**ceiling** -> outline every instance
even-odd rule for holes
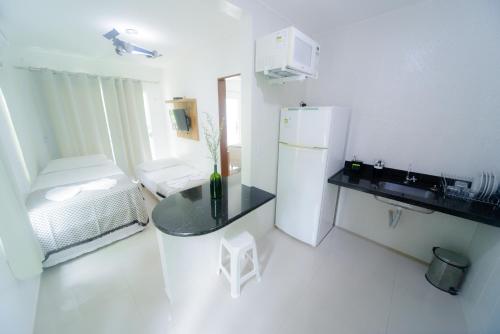
[[[158,50],[164,56],[157,59],[143,59],[151,64],[160,64],[169,59],[181,49],[184,51],[207,44],[215,40],[222,40],[238,31],[238,19],[225,14],[221,9],[222,0],[104,0],[87,0],[83,1],[61,0],[5,0],[0,2],[0,29],[10,46],[19,47],[32,47],[101,59],[105,58],[116,59],[111,42],[103,38],[102,34],[114,28],[121,32],[120,38],[146,48]],[[138,31],[137,35],[125,35],[126,28],[132,28]],[[137,56],[123,57],[138,60]]]
[[[311,33],[325,31],[360,21],[393,10],[419,2],[420,0],[258,0],[262,3],[286,19],[292,22],[296,26],[307,33]]]
[[[151,65],[160,65],[191,50],[203,50],[203,46],[214,42],[237,37],[240,21],[228,12],[236,13],[234,9],[228,11],[228,1],[222,0],[87,0],[83,1],[63,0],[2,0],[0,4],[0,43],[16,47],[32,47],[59,53],[83,56],[98,59],[117,59],[110,41],[103,39],[102,34],[114,28],[122,33],[121,37],[125,40],[146,48],[158,50],[164,56],[157,59],[147,59],[143,57],[133,56],[119,58],[124,61],[134,61]],[[307,33],[327,30],[384,13],[420,0],[247,0],[260,2]],[[126,28],[132,28],[138,31],[138,35],[128,35],[124,33]]]

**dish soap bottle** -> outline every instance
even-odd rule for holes
[[[385,165],[384,161],[380,160],[376,160],[373,166],[373,177],[377,179],[383,176],[383,170]]]

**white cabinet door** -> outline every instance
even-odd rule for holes
[[[316,246],[316,236],[318,229],[321,208],[325,168],[327,159],[327,149],[302,148],[284,144],[279,144],[279,153],[278,181],[277,192],[276,224],[281,230],[298,239],[311,245]]]
[[[280,142],[299,146],[310,147],[327,148],[329,140],[332,109],[327,107],[322,108],[286,108],[281,110],[280,129]]]

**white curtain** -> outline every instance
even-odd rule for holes
[[[38,244],[34,237],[24,203],[24,200],[20,190],[28,179],[23,180],[23,176],[17,173],[27,174],[19,144],[1,88],[0,89],[0,133],[1,137],[0,148],[0,185],[0,210],[2,214],[0,221],[0,244],[3,248],[3,252],[15,277],[19,279],[23,279],[31,277],[41,272],[41,252]]]
[[[146,123],[143,95],[143,90],[141,82],[136,80],[115,78],[101,78],[104,102],[108,119],[111,139],[116,162],[120,168],[130,175],[134,175],[135,167],[140,163],[151,159],[151,153]]]
[[[102,153],[111,158],[113,157],[109,137],[99,81],[99,77],[82,74],[75,74],[43,70],[34,74],[39,77],[41,87],[47,100],[49,114],[61,157]]]

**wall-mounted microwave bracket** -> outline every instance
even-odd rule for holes
[[[304,75],[298,75],[298,76],[279,78],[270,79],[267,81],[271,84],[284,84],[288,82],[297,81],[302,81],[306,79],[307,77]]]
[[[393,206],[395,210],[391,209],[388,210],[389,218],[389,227],[395,229],[398,224],[400,220],[402,213],[403,209],[404,209],[424,214],[431,214],[435,212],[429,209],[423,208],[394,200],[389,199],[374,195],[375,199],[383,203]]]
[[[413,205],[385,198],[380,196],[374,195],[374,198],[379,201],[383,203],[404,209],[405,209],[419,213],[426,214],[431,214],[435,212],[434,210],[423,208]]]
[[[270,84],[283,84],[287,82],[298,81],[304,81],[307,77],[306,75],[300,72],[287,67],[283,67],[278,70],[269,70],[267,69],[262,72],[267,77]]]

